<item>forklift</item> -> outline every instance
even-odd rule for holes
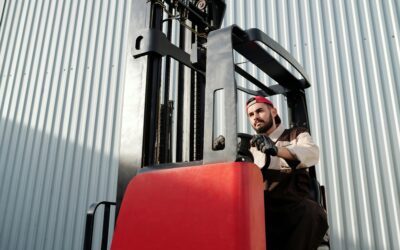
[[[111,207],[116,206],[116,223],[110,249],[241,249],[266,249],[264,210],[263,181],[261,172],[248,155],[250,135],[238,132],[238,111],[245,107],[238,107],[239,95],[253,96],[257,95],[266,96],[283,95],[287,101],[289,125],[309,128],[305,89],[310,87],[310,80],[303,68],[285,49],[259,29],[243,30],[235,25],[220,29],[226,8],[224,0],[132,0],[130,34],[132,46],[129,73],[126,80],[122,119],[117,198],[115,202],[103,201],[92,204],[87,213],[84,244],[84,249],[92,249],[93,233],[96,211],[104,207],[101,249],[107,249]],[[325,188],[317,182],[315,167],[310,167],[310,198],[326,210]],[[235,62],[238,54],[277,83],[271,86],[249,73],[241,62]],[[176,103],[169,101],[171,77],[171,59],[179,62]],[[172,22],[179,22],[179,45],[172,43]],[[185,120],[191,124],[188,143],[183,141]],[[237,77],[243,77],[251,88],[237,85]],[[188,100],[189,114],[183,108],[184,100]],[[223,145],[216,145],[215,140],[222,137],[224,141]],[[282,64],[283,59],[291,66],[291,71]],[[174,120],[172,111],[176,105],[177,110]],[[322,243],[329,247],[329,238]],[[176,123],[176,133],[172,132]]]

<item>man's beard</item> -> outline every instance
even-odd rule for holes
[[[258,135],[259,134],[263,134],[267,132],[273,125],[272,116],[267,123],[264,123],[264,126],[262,126],[258,128],[254,128]]]

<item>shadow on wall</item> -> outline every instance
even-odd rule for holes
[[[89,132],[84,135],[72,134],[82,129],[78,128],[71,133],[58,131],[43,131],[31,128],[23,124],[10,121],[2,118],[0,122],[0,249],[82,249],[83,243],[86,210],[94,202],[104,200],[115,200],[116,190],[118,159],[115,155],[115,143],[106,146],[104,138],[99,138],[96,132]],[[86,134],[94,134],[91,138]],[[95,237],[94,242],[99,242]],[[95,230],[97,236],[99,230]]]

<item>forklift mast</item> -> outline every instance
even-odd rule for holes
[[[127,71],[124,83],[124,91],[118,178],[117,203],[121,201],[127,184],[141,167],[164,163],[187,161],[202,160],[203,151],[203,135],[206,51],[207,34],[221,26],[225,10],[225,0],[133,0],[131,7],[131,16],[129,32],[129,43],[131,55],[127,60]],[[174,83],[177,90],[177,101],[169,100],[171,84],[171,60],[179,61],[178,76],[178,82]],[[177,45],[171,42],[173,23],[179,23],[179,40]],[[184,122],[190,122],[190,139],[188,145],[184,141]],[[183,153],[189,146],[189,158],[184,158]],[[176,133],[172,135],[172,123],[176,123]],[[176,118],[172,120],[172,109],[176,109]],[[186,66],[191,69],[191,74],[185,74]],[[191,108],[189,114],[184,109],[185,105]],[[175,151],[171,145],[176,140]]]

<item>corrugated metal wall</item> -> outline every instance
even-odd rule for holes
[[[307,90],[308,103],[312,132],[321,148],[321,156],[320,163],[317,167],[318,176],[327,189],[332,249],[400,249],[400,205],[399,201],[400,185],[400,63],[399,21],[400,17],[400,2],[395,0],[381,1],[287,1],[229,0],[227,4],[226,26],[235,23],[244,28],[258,27],[285,47],[305,68],[312,80],[312,87]],[[274,98],[281,107],[284,100]]]
[[[91,203],[100,200],[115,200],[118,159],[118,141],[120,94],[119,84],[124,75],[126,30],[130,1],[94,0],[81,1],[77,0],[61,1],[43,0],[7,1],[5,7],[3,21],[0,28],[0,134],[0,249],[82,249],[83,235],[86,211]]]
[[[2,16],[3,18],[3,12],[5,5],[5,0],[0,0],[0,26],[1,28],[1,24],[3,19]]]
[[[126,40],[130,1],[59,0],[5,1],[0,31],[0,249],[81,249],[83,238],[84,214],[90,203],[99,200],[114,200],[117,175],[121,96],[120,84],[125,74],[125,55],[128,54]],[[399,193],[400,189],[400,108],[400,48],[399,35],[400,1],[290,1],[228,0],[224,25],[237,24],[243,28],[258,27],[285,47],[305,68],[312,80],[313,85],[307,92],[312,132],[321,149],[321,162],[317,167],[318,177],[327,188],[332,249],[400,249]],[[280,111],[285,115],[284,99],[273,97]],[[249,131],[249,125],[244,121],[238,128]],[[240,95],[239,105],[243,104],[245,97]],[[176,89],[170,93],[174,99]]]

